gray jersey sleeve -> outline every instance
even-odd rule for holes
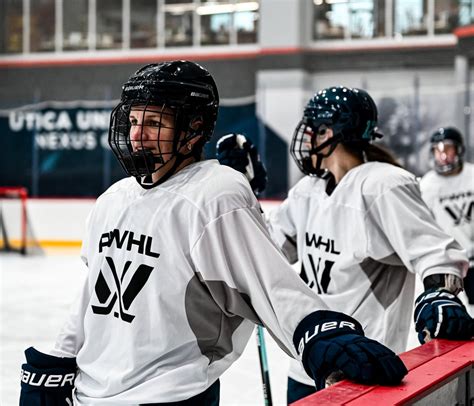
[[[321,299],[304,284],[269,237],[262,217],[257,208],[242,208],[222,215],[205,227],[204,231],[191,251],[192,258],[202,283],[206,285],[213,298],[225,314],[239,316],[264,325],[276,340],[284,351],[296,358],[297,354],[292,343],[293,334],[299,322],[309,313],[327,308]]]

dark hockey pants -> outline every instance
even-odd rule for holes
[[[464,287],[466,294],[468,298],[469,304],[474,304],[474,267],[470,267],[468,271],[467,275],[464,279]]]
[[[218,406],[220,397],[220,381],[218,380],[213,384],[206,390],[200,394],[186,400],[175,402],[145,404],[140,406]]]
[[[288,378],[287,395],[287,403],[289,404],[310,395],[311,394],[315,394],[316,390],[315,386],[311,386],[304,384],[292,379],[293,378]]]

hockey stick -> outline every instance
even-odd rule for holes
[[[256,330],[257,338],[257,343],[259,355],[260,368],[263,386],[264,402],[265,406],[271,406],[273,405],[271,392],[268,363],[263,327],[257,325],[257,332]]]

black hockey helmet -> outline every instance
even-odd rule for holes
[[[431,152],[435,170],[440,174],[449,174],[455,171],[463,165],[463,156],[465,152],[463,137],[459,130],[453,127],[440,127],[432,135],[430,140],[431,146]],[[450,160],[444,160],[441,162],[435,159],[435,150],[444,151],[449,144],[454,146],[456,151],[454,159]]]
[[[215,125],[218,113],[219,99],[216,83],[208,71],[196,63],[188,61],[171,61],[146,65],[133,74],[122,87],[121,101],[112,112],[109,133],[109,145],[128,175],[135,176],[141,185],[156,186],[149,183],[151,175],[176,156],[175,162],[165,177],[160,179],[159,184],[167,179],[185,159],[194,154],[198,160],[205,142],[211,138]],[[133,108],[138,109],[143,112],[143,120],[146,114],[151,112],[163,116],[167,115],[172,117],[174,133],[172,151],[164,152],[159,147],[162,124],[155,129],[156,133],[156,149],[142,148],[134,151],[130,138],[131,123],[130,114]],[[198,136],[202,139],[193,144],[193,149],[186,153],[178,152],[180,148],[192,139]],[[140,124],[142,129],[142,138],[145,125]],[[193,126],[193,122],[199,122],[198,126]]]
[[[291,153],[297,165],[302,172],[308,175],[322,176],[324,172],[321,168],[322,159],[332,154],[338,143],[348,144],[361,146],[383,136],[376,132],[378,113],[375,103],[369,94],[362,89],[334,86],[322,90],[311,97],[305,107],[303,117],[296,128],[291,145]],[[326,128],[331,128],[335,135],[317,147],[316,143],[316,137],[318,133],[324,133]],[[311,155],[317,156],[316,168],[312,162]],[[323,154],[322,151],[329,146],[329,151]]]

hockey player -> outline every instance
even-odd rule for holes
[[[120,104],[112,111],[109,138],[110,146],[129,177],[116,183],[100,196],[89,218],[81,254],[88,268],[87,280],[51,354],[43,354],[32,348],[26,351],[27,363],[22,366],[21,406],[69,405],[72,388],[75,405],[217,405],[219,401],[219,377],[241,355],[255,324],[264,325],[288,354],[301,360],[311,377],[324,377],[333,370],[342,370],[349,378],[366,383],[397,384],[407,372],[401,360],[390,350],[378,342],[365,337],[361,325],[354,318],[332,310],[294,273],[269,236],[256,199],[244,176],[214,160],[201,161],[203,145],[212,135],[218,111],[218,92],[212,76],[202,67],[192,62],[175,61],[144,66],[124,84]]]
[[[464,252],[457,242],[440,230],[421,198],[416,178],[410,173],[400,168],[389,153],[371,142],[382,135],[376,132],[377,108],[369,94],[362,90],[343,87],[331,87],[318,92],[309,101],[293,136],[290,152],[300,170],[306,175],[290,190],[287,199],[267,218],[267,226],[273,239],[291,263],[301,260],[301,277],[329,307],[353,316],[363,324],[368,336],[382,342],[397,353],[405,351],[414,297],[415,273],[423,279],[426,290],[416,301],[415,319],[420,343],[435,337],[459,339],[470,339],[474,333],[474,323],[456,296],[462,288],[462,278],[467,268],[467,260]],[[219,140],[217,154],[221,163],[235,167],[257,166],[262,165],[255,153],[248,159],[247,151],[251,150],[250,142],[241,143],[245,148],[237,148],[235,134]],[[288,384],[288,403],[315,392],[314,385],[297,360],[291,360]]]
[[[466,249],[470,263],[469,270],[464,280],[464,286],[469,304],[474,305],[474,222],[473,218],[474,212],[474,165],[464,161],[465,148],[462,135],[458,130],[452,127],[438,128],[433,134],[430,141],[431,145],[430,151],[434,169],[428,172],[420,181],[420,186],[423,198],[430,209],[439,225],[449,234],[453,236]]]

